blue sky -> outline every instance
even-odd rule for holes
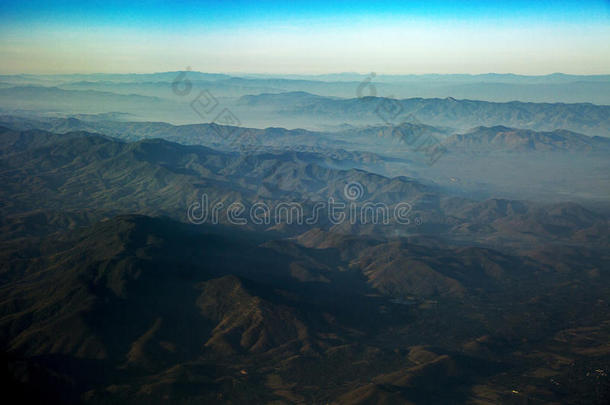
[[[591,74],[610,73],[610,0],[572,1],[380,1],[258,1],[168,1],[150,0],[122,2],[112,1],[4,1],[0,5],[0,73],[145,72],[183,69],[188,66],[200,71],[270,73],[323,73],[344,71],[394,73],[464,73],[509,72],[527,74],[542,74],[556,72]]]

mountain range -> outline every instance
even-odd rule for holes
[[[5,397],[36,404],[197,404],[201,403],[338,404],[607,404],[610,399],[610,165],[610,106],[592,104],[591,86],[603,90],[609,76],[428,75],[409,76],[325,75],[223,75],[187,71],[137,75],[0,75],[0,351]],[[219,111],[202,117],[190,101],[203,89],[238,121],[226,126],[214,118]],[[589,90],[569,96],[589,103],[533,103],[527,97],[560,100],[555,93],[529,94],[553,87],[560,95],[577,88]],[[408,92],[414,90],[448,92],[452,97],[420,98]],[[191,94],[171,91],[177,76],[193,85]],[[478,100],[459,99],[457,88],[476,92]],[[507,90],[484,101],[482,95],[499,87]],[[504,103],[511,91],[525,99]],[[360,84],[374,84],[357,95]]]

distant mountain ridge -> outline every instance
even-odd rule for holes
[[[537,131],[500,125],[475,127],[464,133],[452,133],[451,129],[406,121],[396,125],[388,125],[357,127],[338,131],[315,131],[269,127],[264,129],[225,126],[213,123],[174,125],[162,122],[139,122],[110,120],[96,117],[31,119],[8,115],[0,115],[0,125],[18,130],[42,129],[57,133],[65,133],[75,131],[97,132],[129,141],[158,137],[183,144],[206,145],[261,146],[271,147],[275,146],[294,147],[301,145],[336,147],[349,144],[358,145],[357,141],[371,141],[388,140],[399,141],[406,144],[423,135],[434,137],[442,147],[455,151],[487,152],[492,151],[559,151],[574,152],[593,151],[606,152],[610,147],[610,137],[590,136],[567,130]]]
[[[566,130],[561,130],[538,132],[531,130],[510,128],[502,126],[485,127],[481,126],[463,134],[454,134],[443,140],[443,146],[451,151],[472,152],[508,151],[516,152],[535,151],[547,152],[552,151],[579,152],[587,151],[610,152],[610,138],[596,136],[592,137]]]
[[[340,99],[300,94],[287,93],[282,94],[264,94],[242,98],[249,106],[272,107],[282,115],[303,115],[312,119],[333,117],[345,121],[362,122],[363,120],[397,125],[406,120],[416,119],[427,125],[444,126],[460,130],[465,130],[479,126],[500,125],[542,131],[565,129],[590,135],[610,136],[610,105],[596,105],[588,103],[575,103],[571,104],[559,103],[490,102],[473,100],[459,100],[450,97],[442,99],[436,98],[427,99],[423,98],[396,99],[368,96],[360,98]]]

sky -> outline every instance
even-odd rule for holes
[[[610,0],[548,1],[368,1],[188,1],[135,0],[122,2],[112,0],[96,1],[54,1],[0,0],[0,74],[34,73],[141,73],[182,70],[188,67],[199,71],[225,73],[321,74],[345,72],[399,74],[443,73],[511,73],[537,75],[558,72],[576,74],[610,74]]]

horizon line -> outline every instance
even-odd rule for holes
[[[169,73],[180,73],[184,72],[191,73],[197,73],[215,75],[257,75],[280,76],[312,76],[345,75],[352,75],[367,76],[371,75],[378,76],[450,76],[454,75],[467,76],[482,76],[489,75],[508,76],[541,77],[561,75],[568,76],[610,76],[610,71],[603,73],[572,73],[556,72],[537,74],[527,74],[511,72],[503,72],[465,73],[461,72],[447,73],[430,72],[428,73],[386,73],[373,71],[364,73],[343,71],[344,72],[308,73],[294,73],[288,72],[280,73],[258,72],[220,72],[191,70],[188,69],[184,70],[153,71],[139,72],[83,72],[57,73],[27,73],[23,72],[19,73],[0,73],[0,76],[58,76],[81,75],[149,75]]]

